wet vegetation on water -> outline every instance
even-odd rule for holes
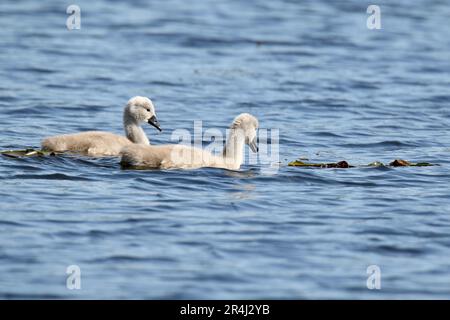
[[[386,165],[381,162],[377,161],[370,163],[367,165],[358,165],[360,166],[351,165],[346,161],[341,161],[334,163],[313,163],[305,162],[298,160],[293,161],[288,164],[288,166],[303,167],[327,168],[343,168],[366,167],[381,167],[385,166],[394,167],[419,167],[432,166],[437,165],[432,163],[424,162],[415,163],[400,159],[396,159],[387,165]]]

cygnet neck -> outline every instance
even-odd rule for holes
[[[222,153],[223,157],[227,164],[231,165],[233,167],[239,167],[243,163],[244,153],[245,138],[244,133],[242,129],[236,129],[231,129],[225,146]]]
[[[123,120],[126,137],[132,142],[138,144],[142,144],[149,145],[150,143],[144,131],[137,120],[136,120],[128,113],[127,109],[124,114],[124,116]]]

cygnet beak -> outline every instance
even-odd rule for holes
[[[153,126],[161,132],[163,130],[160,127],[159,123],[156,117],[157,116],[152,116],[148,121],[149,124]]]
[[[256,140],[256,136],[251,142],[250,140],[249,146],[254,153],[257,153],[259,150]]]

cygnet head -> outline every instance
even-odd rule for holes
[[[159,131],[163,131],[162,130],[156,117],[156,114],[154,106],[152,102],[149,98],[141,96],[135,96],[129,100],[125,108],[125,114],[124,112],[125,121],[131,120],[137,123],[146,122],[158,129]]]
[[[259,126],[258,119],[252,115],[247,113],[242,113],[234,119],[231,129],[240,130],[244,135],[245,139],[245,143],[250,147],[253,152],[258,152],[257,137],[257,130]]]

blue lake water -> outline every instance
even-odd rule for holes
[[[0,2],[0,149],[38,147],[44,136],[96,129],[122,134],[122,109],[128,99],[137,94],[151,97],[164,130],[160,135],[151,126],[144,127],[153,144],[170,143],[173,129],[193,130],[193,121],[202,120],[204,128],[218,128],[224,132],[235,115],[246,111],[258,116],[262,128],[279,129],[279,170],[267,172],[262,164],[245,164],[239,172],[211,169],[184,171],[145,171],[121,170],[118,159],[74,156],[12,159],[0,156],[0,298],[154,298],[224,298],[318,298],[369,299],[392,298],[450,298],[450,138],[450,43],[449,32],[450,6],[445,0],[375,1],[381,8],[382,30],[369,30],[366,25],[368,3],[359,1],[178,1],[74,1],[81,9],[81,30],[67,30],[65,1],[5,1]],[[287,163],[300,157],[319,162],[346,160],[357,165],[400,158],[415,162],[424,161],[441,164],[433,167],[328,169],[288,168]],[[66,289],[66,267],[77,264],[81,270],[81,290]],[[368,290],[366,268],[373,264],[381,269],[381,290]]]

